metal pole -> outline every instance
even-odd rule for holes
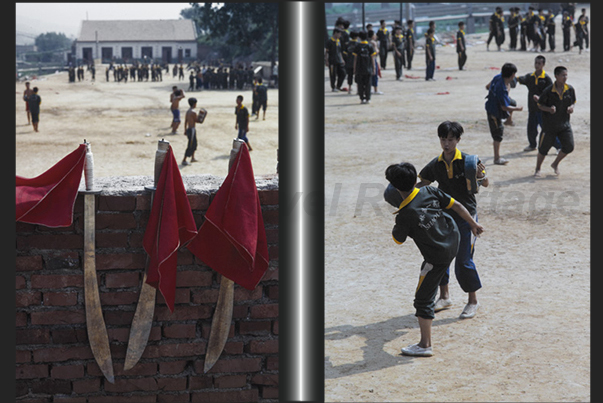
[[[362,6],[362,30],[364,30],[366,25],[365,16],[365,4],[363,1]]]

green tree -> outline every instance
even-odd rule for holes
[[[180,14],[185,18],[190,18],[195,21],[200,42],[212,46],[225,60],[231,60],[242,57],[252,56],[256,60],[267,60],[276,61],[278,53],[278,3],[191,3],[191,8],[183,10]]]
[[[71,45],[71,40],[67,38],[65,34],[61,33],[49,32],[42,34],[38,35],[35,39],[35,44],[38,49],[38,51],[43,52],[51,51],[62,50],[68,49]]]

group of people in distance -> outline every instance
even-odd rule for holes
[[[460,315],[461,319],[474,318],[478,311],[477,291],[483,287],[473,258],[476,238],[485,230],[478,221],[476,191],[467,186],[470,180],[476,180],[477,187],[490,185],[483,161],[477,161],[472,179],[466,168],[469,158],[476,157],[457,149],[464,131],[460,122],[444,121],[436,129],[442,151],[419,171],[409,161],[388,166],[384,174],[389,184],[384,194],[385,200],[397,209],[392,235],[395,242],[402,245],[409,237],[413,239],[424,259],[414,297],[414,306],[419,323],[420,341],[402,349],[402,354],[414,356],[432,356],[431,328],[435,312],[450,308],[452,304],[448,287],[451,261],[455,260],[454,269],[459,285],[467,295],[467,301]],[[554,176],[560,175],[559,165],[574,149],[574,139],[570,120],[576,101],[575,89],[568,83],[568,68],[559,64],[553,69],[553,78],[545,72],[546,57],[542,54],[536,54],[533,72],[518,76],[515,64],[506,62],[486,86],[488,93],[484,106],[490,134],[493,140],[494,165],[506,165],[510,162],[502,157],[500,150],[504,135],[505,126],[512,125],[512,114],[524,110],[508,94],[518,83],[528,88],[528,115],[526,152],[537,151],[534,178],[543,178],[542,165],[550,150],[555,147],[558,153],[550,165]],[[344,91],[351,95],[353,83],[357,83],[358,94],[362,104],[370,103],[371,94],[379,94],[378,79],[380,71],[386,68],[388,52],[393,52],[396,79],[401,80],[403,67],[410,68],[415,40],[412,20],[408,21],[411,33],[397,20],[390,36],[384,20],[380,22],[381,26],[376,32],[369,26],[359,31],[348,31],[349,22],[339,18],[325,46],[325,63],[328,68],[332,92]],[[528,50],[528,44],[532,43],[531,52],[545,52],[548,38],[549,51],[554,51],[555,17],[552,12],[535,14],[531,6],[525,17],[512,7],[509,20],[510,50]],[[564,34],[564,50],[570,50],[565,26],[573,27],[576,37],[574,44],[581,48],[588,35],[588,19],[583,11],[575,25],[567,10],[563,14]],[[434,23],[425,34],[426,80],[432,80],[435,56]],[[487,45],[494,39],[499,50],[504,42],[504,19],[502,10],[499,6],[491,21],[491,30]],[[464,24],[460,21],[456,39],[459,69],[463,70],[467,59]],[[429,185],[438,182],[438,189]],[[343,89],[346,76],[348,87]]]

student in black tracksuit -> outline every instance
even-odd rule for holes
[[[394,57],[396,76],[396,80],[402,80],[403,67],[404,63],[404,37],[402,34],[402,27],[397,25],[394,29],[394,34],[392,39],[394,47],[393,51],[394,53]]]
[[[571,48],[571,30],[573,26],[573,23],[567,11],[564,11],[562,19],[563,41],[563,47],[564,51],[569,51]]]
[[[358,93],[362,103],[369,103],[371,96],[371,80],[374,73],[374,69],[376,52],[372,45],[368,42],[368,36],[366,31],[361,31],[359,34],[359,40],[353,52],[354,58],[354,72],[353,72],[358,88]]]
[[[466,47],[464,27],[465,29],[465,23],[462,21],[458,23],[459,30],[457,32],[457,37],[456,42],[457,46],[458,62],[459,70],[464,70],[464,66],[467,60]]]
[[[345,79],[345,64],[340,39],[342,32],[339,28],[334,28],[332,37],[327,42],[325,49],[325,63],[329,68],[329,72],[332,91],[335,92],[339,91]]]
[[[405,40],[405,50],[406,54],[405,63],[405,67],[410,71],[412,67],[412,62],[414,54],[415,48],[415,42],[414,21],[409,19],[407,22],[407,28],[404,34]]]
[[[380,20],[380,27],[376,34],[379,44],[379,49],[380,63],[381,69],[385,70],[386,68],[387,59],[390,41],[390,35],[388,30],[386,27],[385,20]]]
[[[350,39],[347,44],[346,51],[344,52],[346,72],[348,87],[348,94],[351,94],[354,80],[354,57],[353,53],[358,42],[358,32],[353,30],[350,34]]]

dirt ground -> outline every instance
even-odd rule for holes
[[[95,164],[95,177],[153,175],[157,142],[162,139],[170,142],[179,164],[183,158],[188,139],[184,134],[184,114],[189,107],[187,97],[197,97],[197,110],[202,107],[209,111],[205,123],[197,125],[198,147],[195,156],[198,162],[181,167],[181,175],[210,174],[225,177],[228,171],[228,161],[233,139],[237,137],[234,112],[236,96],[242,94],[245,98],[243,102],[251,112],[251,89],[187,91],[189,84],[188,79],[180,81],[164,72],[162,82],[114,82],[111,74],[109,83],[105,78],[105,65],[96,65],[96,80],[92,82],[90,72],[85,72],[85,81],[69,83],[66,71],[31,80],[31,87],[38,87],[42,101],[38,134],[34,132],[32,126],[28,125],[22,97],[25,85],[17,81],[15,90],[16,110],[16,174],[25,177],[36,177],[86,140],[90,142]],[[251,118],[248,137],[253,148],[251,156],[255,176],[276,173],[278,138],[278,89],[269,89],[266,120]],[[170,127],[172,119],[169,99],[173,84],[185,91],[186,98],[179,103],[182,121],[177,135],[171,135]]]
[[[500,154],[511,161],[505,166],[495,166],[485,110],[486,85],[506,61],[516,63],[520,74],[532,73],[536,52],[497,52],[494,44],[486,51],[487,34],[468,36],[467,71],[458,71],[455,46],[437,47],[435,82],[426,82],[424,51],[416,52],[412,70],[403,74],[421,78],[396,81],[391,54],[378,86],[383,95],[373,95],[370,105],[361,105],[358,96],[332,92],[325,69],[325,168],[326,172],[325,241],[325,400],[344,402],[459,401],[590,401],[590,52],[563,52],[561,30],[558,23],[556,53],[544,52],[547,59],[545,69],[551,77],[554,67],[562,64],[569,69],[568,83],[575,87],[578,101],[571,119],[576,149],[560,165],[561,176],[555,178],[550,165],[556,153],[549,154],[543,165],[544,179],[533,179],[537,152],[526,152],[527,88],[519,84],[510,94],[525,110],[514,113],[515,127],[506,127]],[[418,358],[402,356],[399,349],[419,341],[419,328],[412,304],[422,257],[411,239],[400,247],[392,241],[393,208],[382,200],[387,165],[405,160],[420,168],[441,152],[436,130],[443,120],[457,120],[466,129],[458,149],[479,156],[485,163],[491,183],[477,195],[479,220],[486,230],[476,243],[475,260],[483,287],[477,294],[481,306],[475,319],[457,319],[468,299],[451,272],[450,290],[454,307],[436,314],[432,335],[434,357]],[[508,37],[502,49],[508,49]]]

